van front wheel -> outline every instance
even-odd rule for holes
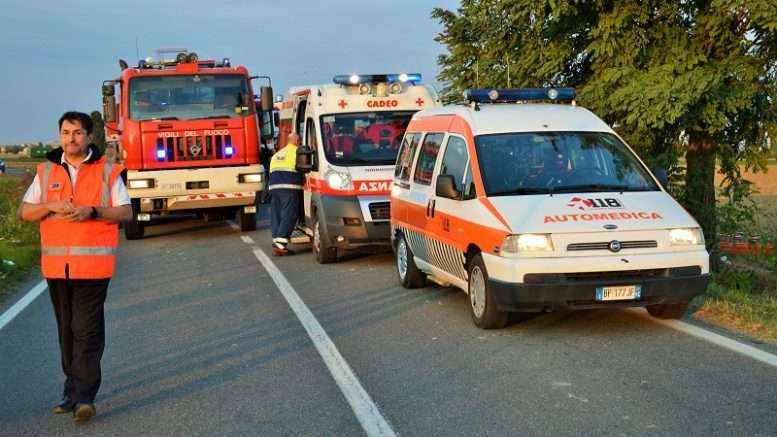
[[[488,274],[480,254],[476,254],[470,263],[469,268],[469,280],[468,289],[470,308],[472,319],[475,325],[482,329],[500,329],[506,326],[508,319],[508,313],[498,308],[496,304],[492,293],[488,285]]]

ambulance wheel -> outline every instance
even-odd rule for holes
[[[493,295],[488,284],[488,274],[480,254],[476,254],[470,263],[469,268],[469,280],[468,289],[470,309],[473,322],[478,327],[482,329],[500,329],[506,326],[508,319],[508,313],[499,309],[496,305]]]
[[[415,265],[414,258],[412,251],[406,241],[404,235],[400,235],[397,240],[396,247],[396,262],[397,272],[400,282],[403,287],[408,289],[419,288],[425,286],[426,280],[426,275]]]
[[[256,213],[245,213],[242,206],[237,212],[237,220],[239,224],[241,232],[243,232],[256,230]]]
[[[135,240],[142,239],[144,235],[144,224],[140,222],[134,216],[132,219],[123,223],[125,238],[128,240]]]
[[[688,303],[679,303],[675,304],[668,304],[648,305],[646,308],[649,314],[654,317],[661,319],[682,319],[688,308]]]
[[[316,215],[313,227],[313,240],[312,248],[316,257],[316,261],[320,264],[332,263],[337,261],[337,247],[332,247],[329,239],[327,235],[321,232],[320,221]]]

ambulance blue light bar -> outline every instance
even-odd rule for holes
[[[340,75],[334,76],[333,81],[335,84],[344,85],[357,85],[367,83],[376,83],[383,82],[392,83],[399,82],[416,84],[422,81],[422,77],[420,73],[402,73],[400,74],[362,74]]]
[[[464,92],[464,99],[470,102],[483,103],[515,103],[521,101],[571,101],[575,99],[576,93],[574,88],[523,88],[519,89],[469,89]]]

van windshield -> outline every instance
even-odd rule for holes
[[[250,94],[246,77],[239,75],[177,75],[175,76],[162,76],[133,78],[130,82],[130,117],[134,120],[150,120],[154,119],[173,120],[183,120],[213,118],[230,118],[253,112],[251,107],[243,107],[243,100]]]
[[[537,133],[515,133],[480,135],[475,138],[478,159],[487,196],[531,194],[548,194],[566,192],[653,191],[660,190],[647,171],[632,152],[613,134],[599,132],[541,132]]]
[[[321,130],[324,150],[328,162],[333,164],[346,166],[369,165],[394,165],[402,138],[412,116],[413,112],[409,111],[382,111],[378,112],[350,113],[327,115],[321,116]]]

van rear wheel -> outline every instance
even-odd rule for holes
[[[675,304],[668,304],[648,305],[646,308],[649,314],[654,317],[661,319],[681,319],[687,311],[689,304],[687,303],[677,303]]]
[[[405,288],[411,289],[423,287],[426,282],[426,275],[416,266],[413,253],[406,241],[404,235],[399,235],[396,245],[396,262],[397,272],[401,285]]]
[[[469,285],[468,283],[469,305],[472,318],[475,325],[482,329],[500,329],[505,327],[507,323],[509,314],[497,307],[495,300],[488,284],[488,275],[484,263],[480,254],[476,254],[470,263],[469,268]]]

